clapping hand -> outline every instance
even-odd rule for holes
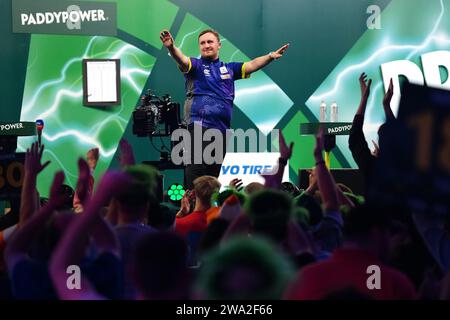
[[[184,216],[188,214],[190,211],[190,201],[189,197],[190,193],[188,189],[183,196],[181,200],[181,204],[180,209],[177,214],[176,216],[179,218]]]

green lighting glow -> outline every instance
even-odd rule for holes
[[[445,6],[450,4],[449,0],[435,0],[431,1],[411,0],[393,0],[382,13],[382,30],[367,30],[314,93],[306,102],[307,106],[315,116],[319,119],[319,106],[322,100],[327,101],[328,108],[334,100],[338,103],[339,121],[348,122],[352,121],[360,99],[360,90],[358,80],[360,74],[365,71],[373,82],[366,112],[364,130],[370,148],[373,148],[371,140],[377,141],[378,137],[377,132],[380,125],[385,121],[382,101],[384,94],[384,88],[380,65],[385,63],[397,60],[409,60],[421,67],[420,56],[425,53],[438,50],[450,50],[450,15],[445,10]],[[348,136],[342,136],[336,138],[336,143],[352,167],[357,167],[348,147]],[[398,106],[393,105],[392,110],[396,113]],[[404,14],[407,7],[408,14]]]
[[[170,200],[175,201],[181,200],[184,194],[185,194],[185,189],[184,191],[183,185],[179,184],[172,184],[169,188],[168,193]]]
[[[77,159],[86,156],[86,151],[97,146],[100,150],[100,158],[95,173],[95,181],[107,169],[128,122],[155,61],[154,57],[118,39],[107,37],[99,37],[44,35],[32,35],[30,46],[28,64],[21,115],[21,121],[34,121],[41,118],[46,122],[41,142],[46,146],[42,161],[51,160],[50,166],[43,171],[38,182],[38,189],[43,196],[47,196],[54,172],[61,170],[65,171],[66,183],[74,188],[78,174]],[[119,58],[121,62],[122,105],[106,109],[90,108],[82,105],[82,58]],[[35,138],[20,138],[18,142],[18,151],[24,151]]]

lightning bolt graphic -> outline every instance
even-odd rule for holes
[[[421,44],[417,45],[393,45],[385,46],[379,49],[375,52],[365,61],[348,67],[338,74],[334,87],[330,90],[320,95],[315,95],[311,96],[309,100],[317,102],[323,100],[328,97],[336,94],[341,85],[342,79],[348,74],[355,70],[361,70],[375,60],[379,56],[387,52],[403,50],[414,50],[406,56],[406,59],[410,59],[412,57],[418,52],[428,47],[430,43],[434,40],[438,43],[442,43],[442,36],[437,37],[433,36],[436,32],[440,24],[445,11],[443,0],[438,0],[440,1],[441,9],[440,13],[432,29],[426,38]],[[379,89],[379,85],[374,89]]]
[[[21,119],[35,119],[40,118],[55,123],[58,119],[58,111],[63,110],[65,101],[72,101],[78,104],[83,93],[79,90],[81,77],[78,77],[76,81],[56,91],[53,98],[48,107],[38,102],[45,89],[62,85],[68,80],[69,68],[74,64],[85,58],[89,58],[89,54],[98,42],[98,37],[92,37],[87,45],[82,56],[71,59],[65,63],[58,78],[40,84],[29,101],[23,108]],[[88,130],[82,130],[71,128],[66,128],[56,133],[48,132],[43,132],[43,140],[49,142],[48,146],[54,146],[55,142],[64,140],[71,137],[80,144],[88,146],[90,148],[97,147],[101,156],[102,161],[107,161],[112,158],[116,151],[117,147],[111,148],[105,148],[98,137],[106,126],[116,125],[118,128],[118,132],[124,132],[128,122],[129,121],[120,115],[124,110],[124,105],[121,105],[118,111],[103,118]],[[100,53],[90,54],[91,58],[106,56],[109,58],[122,58],[122,63],[124,63],[123,57],[126,55],[132,59],[133,66],[127,67],[126,65],[121,67],[121,79],[127,84],[128,92],[124,92],[124,96],[131,92],[135,92],[138,96],[142,90],[140,87],[146,80],[150,74],[153,64],[142,63],[139,57],[135,52],[143,53],[133,46],[126,44],[116,48],[113,52],[109,51],[116,44],[122,42],[118,39],[110,44],[107,50]],[[51,147],[46,149],[45,153],[54,160],[57,166],[65,171],[69,184],[73,184],[76,180],[77,174],[72,173]],[[18,142],[18,149],[24,151],[23,145],[28,145],[33,138],[21,138]],[[137,66],[147,67],[151,70],[144,70]],[[35,107],[42,112],[37,113]],[[73,71],[69,71],[72,77]],[[73,90],[67,89],[73,87]],[[68,104],[69,107],[73,106]]]
[[[87,55],[91,48],[94,41],[97,37],[92,37],[88,44],[84,53],[82,57],[77,57],[70,60],[66,63],[61,71],[61,76],[57,79],[49,81],[43,82],[36,90],[30,101],[22,107],[22,114],[29,112],[31,108],[35,105],[37,99],[43,90],[49,87],[54,86],[58,84],[63,83],[66,78],[66,73],[68,68],[74,63],[82,61]]]

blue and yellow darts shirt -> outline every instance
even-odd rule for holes
[[[184,107],[185,120],[188,124],[199,123],[206,128],[214,128],[223,131],[230,128],[233,104],[235,93],[234,81],[249,77],[245,72],[245,63],[239,62],[224,63],[218,59],[214,61],[202,58],[199,59],[191,57],[189,60],[189,65],[188,70],[185,74],[185,79],[186,99]]]

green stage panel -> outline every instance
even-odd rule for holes
[[[351,122],[360,102],[360,89],[358,79],[362,72],[366,72],[373,82],[365,116],[364,131],[369,147],[373,149],[371,140],[378,141],[378,129],[385,120],[382,101],[386,89],[383,83],[389,82],[389,79],[383,79],[381,69],[382,64],[399,60],[407,60],[413,63],[423,72],[421,60],[421,55],[434,51],[450,49],[450,0],[425,1],[421,0],[394,0],[381,12],[382,29],[367,30],[346,54],[335,68],[309,98],[306,103],[307,107],[319,119],[319,106],[323,100],[327,103],[328,109],[332,102],[336,101],[339,109],[339,121]],[[348,136],[337,136],[336,144],[352,167],[357,167],[348,147]],[[395,115],[398,108],[398,101],[395,94],[391,106]],[[441,76],[444,83],[448,75]]]
[[[170,2],[166,0],[99,0],[103,2],[117,2],[117,8],[118,21],[117,25],[118,29],[126,32],[140,39],[146,43],[156,48],[161,48],[162,44],[159,38],[159,31],[165,28],[170,28],[178,11],[178,7]]]
[[[64,169],[67,184],[75,188],[78,173],[77,164],[78,157],[83,157],[90,148],[98,147],[100,151],[100,158],[95,174],[96,181],[109,165],[141,93],[155,62],[155,58],[127,43],[113,37],[100,37],[44,35],[33,35],[31,40],[21,115],[21,121],[34,121],[38,119],[44,120],[45,125],[41,142],[47,146],[42,161],[51,160],[51,164],[39,177],[38,188],[41,195],[47,196],[54,172]],[[115,58],[121,60],[121,105],[103,108],[87,107],[82,104],[82,58]],[[19,138],[17,151],[24,151],[35,138]]]

